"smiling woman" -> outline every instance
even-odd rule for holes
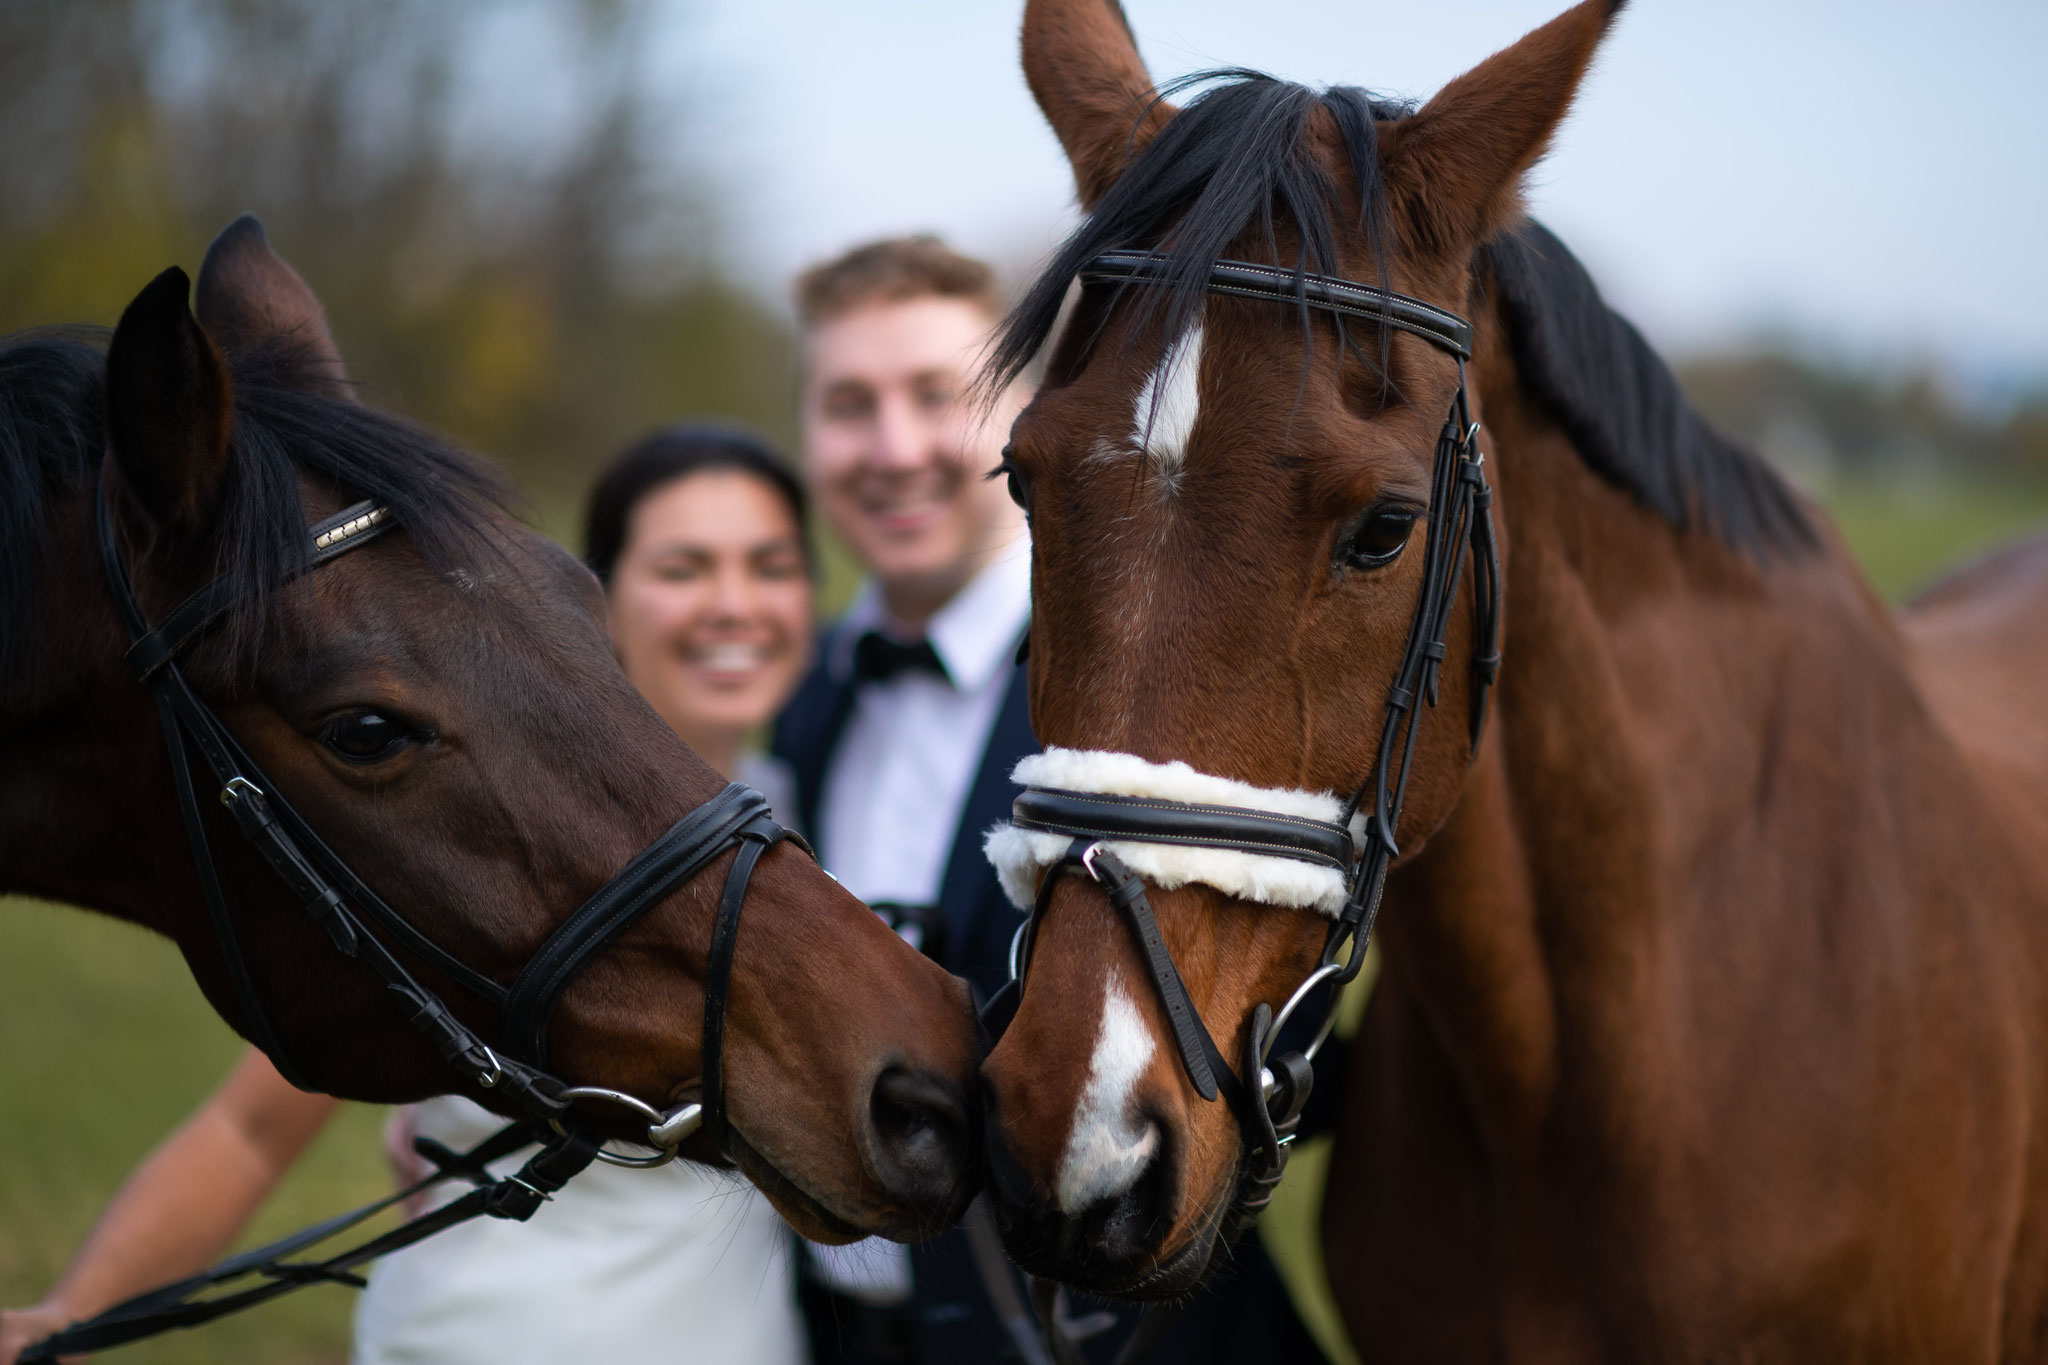
[[[586,556],[610,598],[612,640],[627,673],[666,721],[705,759],[727,774],[736,774],[745,737],[779,710],[808,664],[814,579],[803,490],[784,462],[760,439],[738,429],[697,424],[672,427],[645,438],[618,457],[593,491],[586,529]],[[759,773],[758,760],[746,760],[749,782]],[[774,801],[780,790],[762,788]]]

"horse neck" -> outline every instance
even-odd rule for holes
[[[0,682],[0,894],[23,893],[88,907],[160,929],[164,889],[150,874],[171,864],[179,849],[177,830],[164,812],[145,809],[137,794],[166,786],[147,692],[124,667],[118,621],[97,559],[85,493],[76,490],[56,507],[38,558],[39,602],[28,631],[34,647],[25,667]]]
[[[1644,1023],[1674,995],[1669,973],[1728,925],[1724,896],[1749,897],[1733,914],[1766,910],[1792,938],[1788,917],[1825,913],[1820,905],[1772,902],[1769,877],[1780,851],[1817,869],[1855,852],[1836,832],[1857,823],[1848,805],[1910,776],[1887,766],[1913,746],[1853,745],[1853,735],[1901,734],[1927,725],[1888,615],[1837,544],[1756,561],[1702,533],[1682,533],[1592,472],[1551,417],[1521,390],[1495,327],[1475,369],[1505,554],[1505,658],[1491,725],[1457,808],[1391,886],[1382,938],[1393,992],[1412,1003],[1494,1143],[1535,1142],[1561,1095],[1560,1056],[1619,1081],[1661,1064],[1643,1047]],[[1815,742],[1814,726],[1831,725],[1840,743]]]

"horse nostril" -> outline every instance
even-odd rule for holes
[[[870,1117],[875,1143],[876,1173],[894,1197],[943,1217],[941,1227],[955,1220],[972,1188],[969,1177],[974,1136],[964,1096],[954,1084],[928,1074],[891,1066],[878,1077],[871,1096]]]
[[[1091,1256],[1111,1265],[1130,1266],[1155,1255],[1161,1238],[1172,1225],[1172,1172],[1159,1143],[1153,1142],[1142,1170],[1121,1191],[1098,1200],[1082,1210],[1078,1218],[1081,1244],[1088,1248]],[[1156,1125],[1148,1125],[1148,1131],[1156,1133]]]

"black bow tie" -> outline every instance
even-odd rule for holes
[[[904,672],[925,672],[950,682],[947,670],[927,638],[909,644],[901,643],[877,631],[869,630],[857,640],[854,655],[855,677],[861,681],[886,681]]]

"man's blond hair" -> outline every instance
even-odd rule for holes
[[[992,320],[1001,318],[1005,304],[993,270],[985,263],[958,253],[936,236],[921,234],[870,242],[808,269],[796,281],[794,297],[800,324],[807,330],[872,305],[933,298],[967,301]]]

